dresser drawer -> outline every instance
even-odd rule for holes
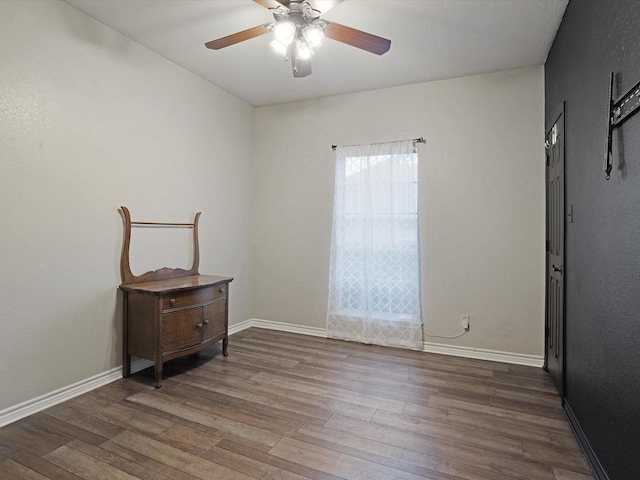
[[[163,310],[188,307],[205,303],[212,301],[216,298],[217,287],[208,287],[186,292],[178,292],[163,296]]]
[[[213,287],[214,293],[214,298],[217,299],[223,298],[227,296],[227,290],[229,285],[230,284],[226,283],[225,284],[221,284]]]

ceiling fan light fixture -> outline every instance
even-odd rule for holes
[[[301,15],[306,19],[316,19],[320,16],[321,12],[313,8],[309,2],[304,1],[299,4],[298,9]]]
[[[307,43],[299,39],[296,42],[296,57],[302,60],[305,60],[311,58],[315,52]]]
[[[317,49],[323,42],[325,38],[324,30],[320,24],[315,23],[307,25],[303,28],[302,33],[305,41],[308,46],[313,50]]]
[[[261,25],[234,33],[205,43],[207,49],[218,50],[269,33],[273,33],[274,39],[269,43],[273,50],[286,60],[291,60],[294,78],[308,77],[311,73],[311,64],[309,60],[322,45],[325,37],[344,44],[379,55],[386,53],[390,49],[391,41],[387,39],[337,23],[323,20],[320,15],[344,0],[252,0],[256,3],[268,9],[273,15],[275,22]],[[319,8],[315,9],[312,4]]]
[[[282,56],[286,58],[287,56],[288,50],[288,46],[283,44],[277,40],[273,39],[269,44],[274,51]]]
[[[276,41],[277,41],[286,47],[287,46],[292,43],[295,38],[296,31],[296,27],[293,23],[289,22],[278,22],[274,28],[274,34]]]

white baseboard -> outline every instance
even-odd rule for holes
[[[130,370],[131,368],[131,373],[135,373],[139,371],[143,370],[154,365],[154,362],[150,360],[138,358],[139,359],[133,360],[132,359]]]
[[[539,356],[466,347],[425,342],[423,345],[424,352],[491,361],[513,364],[537,367],[542,368],[544,361],[544,356]],[[243,326],[239,331],[252,327],[262,328],[319,337],[327,337],[325,329],[312,327],[307,327],[254,318],[243,322]]]
[[[122,367],[117,367],[108,371],[93,376],[89,378],[38,397],[0,411],[0,427],[16,421],[23,418],[58,404],[122,378]]]
[[[0,427],[8,424],[58,404],[122,378],[122,367],[120,366],[81,381],[19,404],[0,411]],[[537,367],[543,367],[544,357],[539,356],[489,350],[424,342],[424,352],[476,359]],[[229,336],[248,328],[253,327],[325,338],[327,337],[325,328],[308,327],[254,318],[229,327]],[[137,359],[132,362],[131,369],[132,373],[139,371],[152,366],[153,362],[143,359]]]
[[[241,331],[249,328],[253,326],[254,326],[254,319],[250,319],[229,327],[229,334],[230,336]]]
[[[476,359],[498,362],[536,367],[542,368],[544,363],[544,356],[540,356],[490,350],[459,346],[438,344],[436,343],[424,342],[424,352]]]
[[[309,327],[266,320],[254,318],[250,320],[252,327],[274,330],[305,335],[326,338],[327,336],[325,328]]]

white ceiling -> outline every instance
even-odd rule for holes
[[[567,4],[569,0],[345,0],[321,17],[390,39],[391,50],[381,57],[332,40],[326,40],[312,59],[312,75],[305,78],[293,78],[290,65],[269,48],[272,33],[215,51],[204,47],[205,42],[274,20],[269,10],[250,0],[66,0],[69,4],[157,53],[253,105],[260,106],[410,84],[544,64]]]

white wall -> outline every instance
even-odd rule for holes
[[[425,322],[428,332],[447,335],[457,333],[460,313],[471,314],[471,332],[456,341],[425,337],[425,341],[541,356],[543,350],[544,228],[543,71],[540,67],[255,109],[59,1],[4,1],[0,2],[0,308],[0,411],[121,365],[121,299],[117,293],[122,227],[118,206],[128,205],[135,220],[189,221],[200,210],[201,272],[232,276],[230,324],[252,317],[323,329],[325,324],[333,187],[333,154],[329,145],[386,141],[424,136],[428,144],[421,146],[421,224]],[[186,266],[185,235],[178,234],[171,247],[132,245],[132,265],[136,274],[158,266]],[[146,242],[148,232],[133,237]]]
[[[538,356],[543,354],[544,316],[544,113],[543,66],[261,108],[256,110],[254,156],[254,317],[310,327],[324,328],[326,317],[334,167],[332,144],[355,144],[425,137],[427,144],[420,147],[420,192],[423,295],[423,318],[429,334],[452,335],[460,332],[460,314],[471,314],[471,331],[456,341],[426,336],[428,342]]]
[[[0,1],[0,237],[0,410],[106,371],[121,364],[121,301],[116,289],[120,283],[119,259],[122,241],[122,221],[117,209],[121,205],[129,206],[134,220],[191,221],[195,212],[200,211],[201,272],[237,277],[231,285],[230,324],[249,318],[251,302],[251,192],[250,185],[253,127],[253,108],[59,1],[5,1]],[[132,251],[144,252],[146,257],[131,262],[142,270],[164,266],[153,262],[156,255],[164,261],[161,249],[132,246]]]

